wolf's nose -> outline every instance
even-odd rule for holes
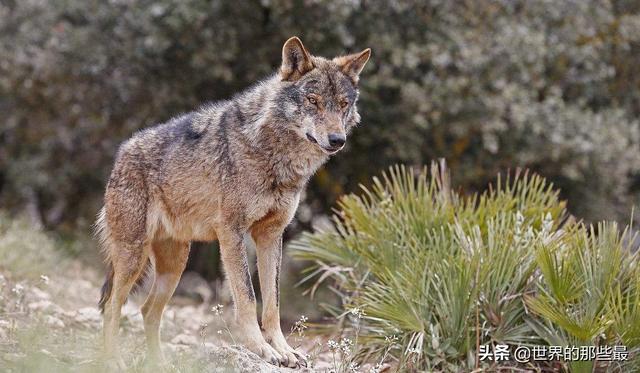
[[[336,148],[341,147],[345,144],[346,140],[345,136],[343,135],[337,134],[333,133],[335,134],[329,134],[328,137],[329,144],[332,148]]]

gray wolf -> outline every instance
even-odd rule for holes
[[[103,206],[96,223],[97,234],[105,254],[108,270],[99,304],[104,314],[104,356],[122,365],[117,349],[117,337],[122,304],[150,260],[153,283],[142,310],[149,355],[156,361],[163,361],[159,332],[163,310],[174,291],[186,264],[192,240],[219,242],[223,264],[232,292],[234,304],[234,321],[239,331],[237,338],[249,349],[272,363],[293,367],[304,364],[301,354],[289,346],[281,330],[279,312],[279,283],[283,231],[292,219],[306,183],[318,168],[345,145],[347,134],[361,121],[356,106],[358,95],[358,77],[371,55],[370,49],[354,54],[328,59],[311,55],[298,38],[293,37],[283,45],[281,68],[271,76],[228,100],[205,105],[195,111],[138,132],[120,146],[106,189]],[[251,237],[256,244],[258,273],[263,302],[262,329],[257,322],[256,300],[246,255],[245,237]]]

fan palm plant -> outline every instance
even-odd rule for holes
[[[360,195],[348,195],[342,198],[330,226],[303,235],[291,244],[292,256],[309,263],[302,283],[312,283],[311,292],[329,280],[342,297],[340,315],[353,308],[366,309],[366,316],[358,325],[361,358],[391,356],[401,369],[454,371],[474,369],[483,366],[477,357],[479,345],[507,345],[625,343],[630,347],[638,345],[639,289],[638,257],[624,246],[629,234],[620,232],[615,224],[603,224],[594,229],[575,222],[569,218],[556,190],[541,177],[521,172],[498,182],[483,193],[463,197],[452,190],[446,165],[442,162],[420,172],[400,166],[393,167]],[[390,352],[385,347],[391,335],[396,336],[398,347]],[[583,367],[575,364],[570,369],[579,370]]]

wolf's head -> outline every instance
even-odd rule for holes
[[[308,141],[319,147],[325,154],[333,154],[343,148],[348,133],[360,120],[356,105],[358,97],[358,76],[371,56],[371,49],[366,49],[359,53],[328,59],[311,55],[297,37],[292,37],[284,44],[282,52],[282,64],[279,74],[284,86],[278,101],[281,112],[292,125],[302,141]]]

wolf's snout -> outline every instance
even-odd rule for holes
[[[331,148],[336,148],[334,149],[340,148],[344,145],[346,141],[346,137],[345,136],[340,134],[333,133],[328,135],[328,141]]]

